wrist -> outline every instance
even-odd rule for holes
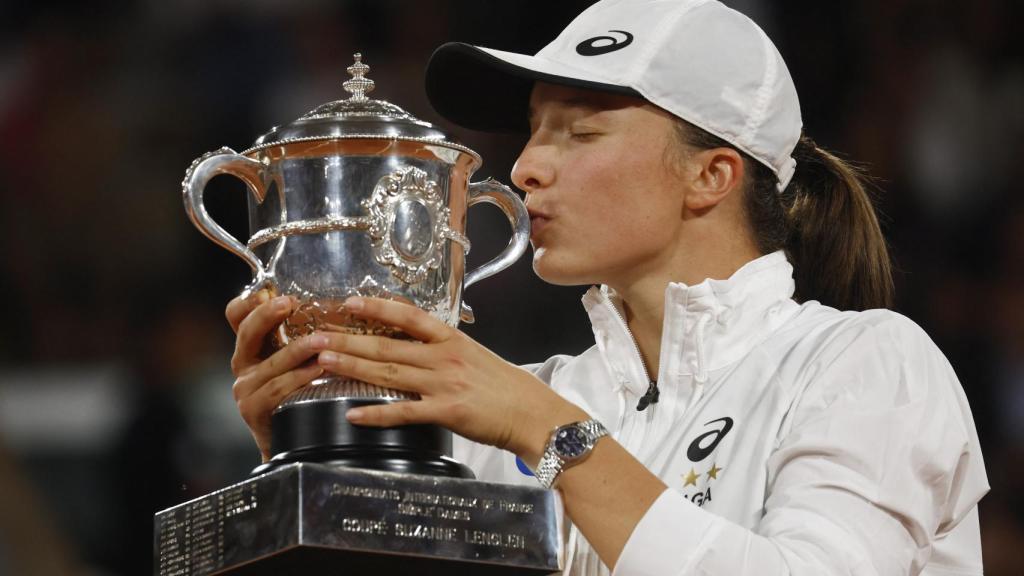
[[[568,424],[559,427],[554,430],[547,444],[543,455],[539,463],[534,470],[534,474],[542,487],[548,489],[553,488],[564,470],[577,466],[587,460],[601,438],[608,436],[608,431],[598,420],[589,419]]]
[[[536,468],[542,457],[553,432],[559,426],[588,419],[589,415],[579,407],[559,397],[559,402],[549,406],[547,410],[536,414],[529,425],[522,428],[523,434],[521,439],[517,445],[512,451],[532,470]]]

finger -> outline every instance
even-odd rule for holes
[[[316,365],[312,365],[285,373],[269,381],[253,393],[237,400],[238,410],[261,446],[267,442],[261,440],[269,439],[271,415],[276,407],[290,394],[322,375],[323,369]]]
[[[433,317],[418,307],[405,303],[376,298],[352,297],[346,300],[344,305],[347,310],[360,317],[374,319],[384,324],[398,328],[415,338],[424,342],[440,342],[448,339],[453,328]]]
[[[264,303],[270,299],[270,292],[264,288],[246,298],[239,296],[231,300],[228,304],[225,310],[225,315],[233,332],[237,333],[239,325],[258,305]]]
[[[381,336],[329,332],[324,335],[329,339],[326,349],[364,358],[385,362],[395,362],[415,366],[424,367],[428,365],[431,359],[435,354],[421,342]]]
[[[394,362],[380,362],[376,361],[331,351],[322,351],[318,357],[318,364],[328,372],[345,376],[387,388],[419,393],[424,390],[427,383],[427,373],[423,369]]]
[[[232,370],[237,375],[248,366],[258,363],[263,359],[262,352],[265,338],[272,331],[290,314],[294,302],[289,296],[280,296],[258,306],[240,322],[237,332],[236,346],[232,362]]]
[[[327,339],[323,334],[315,333],[309,336],[294,341],[287,346],[279,350],[266,359],[244,370],[240,373],[233,386],[233,395],[237,401],[253,394],[268,384],[271,380],[296,369],[326,347]]]
[[[346,417],[350,423],[362,426],[383,427],[391,427],[410,424],[418,424],[432,422],[430,406],[429,401],[413,400],[363,406],[347,410]]]

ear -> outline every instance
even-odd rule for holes
[[[740,190],[744,177],[744,162],[739,153],[732,148],[722,147],[698,151],[691,156],[690,190],[686,197],[686,206],[695,211],[707,210],[719,204],[735,190]]]

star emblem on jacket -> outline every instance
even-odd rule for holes
[[[693,467],[686,473],[682,475],[684,496],[695,504],[702,507],[705,503],[710,502],[712,498],[711,489],[711,482],[718,479],[724,468],[718,466],[714,461],[706,471],[699,471]],[[704,479],[698,486],[698,481]],[[691,485],[695,488],[688,489]]]
[[[718,467],[713,462],[711,469],[707,473],[708,479],[718,479],[718,473],[723,469]]]

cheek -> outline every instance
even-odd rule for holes
[[[611,231],[644,237],[657,236],[679,219],[682,209],[682,196],[677,186],[673,186],[674,178],[661,161],[661,152],[642,150],[622,150],[620,154],[610,154],[592,158],[579,167],[580,174],[588,174],[587,183],[582,188],[586,197],[581,200],[587,212],[600,220],[603,225],[595,230],[605,236]]]
[[[675,242],[679,222],[678,207],[661,191],[656,189],[656,182],[639,179],[617,178],[611,174],[600,184],[600,191],[580,202],[577,223],[573,228],[575,236],[568,245],[575,247],[571,252],[580,257],[582,262],[608,266],[618,269],[632,262],[639,263],[664,252]]]
[[[571,225],[558,228],[557,234],[550,235],[548,245],[539,247],[534,256],[534,266],[539,275],[549,281],[572,283],[582,280],[588,283],[600,283],[611,279],[600,271],[621,270],[623,266],[646,261],[662,253],[674,241],[682,208],[682,198],[662,159],[663,148],[651,146],[642,141],[599,149],[595,148],[561,165],[558,191],[560,208],[572,214]]]

